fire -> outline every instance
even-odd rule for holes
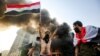
[[[15,26],[11,26],[7,28],[5,29],[7,30],[4,30],[0,31],[0,51],[7,50],[9,50],[11,47],[16,36],[17,36],[17,32],[19,29],[19,28]]]

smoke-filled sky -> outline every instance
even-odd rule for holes
[[[100,27],[99,20],[100,22],[100,0],[58,0],[60,1],[56,0],[41,0],[41,4],[41,8],[44,9],[44,8],[48,10],[50,12],[50,16],[53,18],[54,16],[59,23],[66,22],[72,27],[73,22],[77,20],[79,20],[83,22],[85,26],[86,25],[93,25],[99,27]],[[13,3],[12,2],[16,3],[24,3],[25,2],[30,3],[34,1],[40,1],[40,0],[9,0],[9,2],[9,3]],[[4,20],[2,21],[7,22],[10,21],[8,20],[12,21],[11,17],[10,19]],[[9,46],[8,44],[9,47],[7,47],[8,50],[11,46],[11,42]],[[12,37],[8,37],[12,39],[14,38]],[[1,46],[1,41],[0,43],[0,48]],[[11,23],[15,23],[17,22],[13,22]],[[14,21],[16,20],[14,19],[13,19]],[[26,19],[25,23],[27,21]],[[3,34],[0,35],[1,37],[2,35]],[[0,21],[2,20],[1,18]],[[20,16],[19,18],[21,18]],[[9,27],[8,29],[10,29]],[[10,1],[13,1],[11,2]],[[2,39],[3,41],[3,38]]]
[[[66,22],[72,27],[70,28],[74,27],[72,26],[74,21],[79,20],[83,22],[85,26],[88,25],[93,25],[99,27],[100,27],[100,22],[99,24],[100,18],[100,0],[58,0],[60,1],[56,0],[41,0],[41,8],[43,8],[47,9],[50,13],[51,17],[56,17],[58,22],[60,23],[65,22]]]
[[[22,24],[23,24],[27,25],[25,24],[30,23],[28,22],[32,19],[34,19],[34,15],[32,14],[23,14],[25,15],[13,16],[5,16],[2,18],[0,18],[0,27],[1,25],[3,29],[4,26],[4,28],[12,25],[22,26]],[[38,2],[40,0],[6,0],[6,3],[9,4],[16,4],[25,3],[23,4],[28,3]],[[1,0],[3,1],[5,0]],[[37,20],[37,19],[36,18],[36,20]]]
[[[23,27],[23,25],[28,25],[26,24],[30,22],[30,19],[32,21],[33,20],[38,21],[39,19],[38,14],[23,14],[25,15],[13,16],[5,16],[1,18],[0,19],[0,52],[4,50],[10,50],[11,47],[16,36],[17,32],[20,28],[21,27]],[[13,4],[17,3],[15,4],[21,3],[32,3],[32,1],[32,0],[27,0],[29,1],[25,0],[27,1],[23,0],[7,0],[7,2],[8,4],[15,3]],[[33,0],[33,2],[35,1],[36,3],[36,0]],[[31,2],[30,2],[30,1],[31,1]]]

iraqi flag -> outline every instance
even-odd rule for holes
[[[30,3],[26,4],[7,4],[7,8],[5,12],[5,15],[16,15],[25,14],[36,13],[40,13],[40,2],[34,2],[36,3],[32,3],[28,4]]]
[[[88,26],[84,27],[84,32],[83,30],[84,34],[83,32],[84,37],[80,39],[79,37],[78,39],[76,35],[75,34],[74,41],[74,46],[77,46],[80,41],[84,43],[90,42],[95,43],[100,43],[100,28],[93,26]]]

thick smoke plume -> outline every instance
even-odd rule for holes
[[[42,8],[41,13],[35,14],[26,14],[18,16],[5,16],[4,14],[4,17],[0,18],[0,23],[2,26],[6,26],[9,27],[11,25],[21,26],[20,27],[23,25],[26,25],[31,21],[35,23],[34,25],[37,29],[40,23],[42,26],[42,27],[46,28],[52,32],[55,30],[58,25],[58,22],[57,24],[55,17],[54,19],[50,18],[49,12],[47,10],[43,9]],[[23,3],[26,1],[24,0],[9,0],[5,1],[9,4],[10,2],[10,4],[13,3]],[[0,1],[1,1],[2,0],[0,0]],[[2,5],[3,5],[3,4],[2,3]]]
[[[6,16],[1,19],[0,20],[0,24],[9,25],[14,25],[18,26],[27,25],[30,21],[34,20],[37,21],[38,17],[37,18],[38,13],[37,15],[31,14],[22,14],[24,15],[16,16]]]
[[[50,30],[51,33],[53,33],[58,25],[58,24],[55,18],[50,18],[50,14],[49,13],[46,9],[42,9],[41,12],[40,24],[45,28],[48,28],[46,29]]]
[[[20,3],[24,3],[26,1],[22,0],[0,0],[0,27],[5,28],[10,26],[13,25],[22,26],[20,25],[29,23],[30,19],[32,16],[32,14],[26,14],[18,16],[8,16],[4,15],[4,11],[6,10],[6,4],[13,4],[11,3],[15,4],[16,2],[16,4]]]

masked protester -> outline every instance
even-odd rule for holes
[[[74,40],[74,44],[76,48],[75,49],[75,56],[96,56],[95,45],[97,45],[97,43],[100,43],[100,37],[99,39],[100,35],[100,29],[94,26],[89,26],[83,27],[83,26],[82,22],[78,21],[77,21],[73,23],[73,27],[76,34],[75,35]]]

